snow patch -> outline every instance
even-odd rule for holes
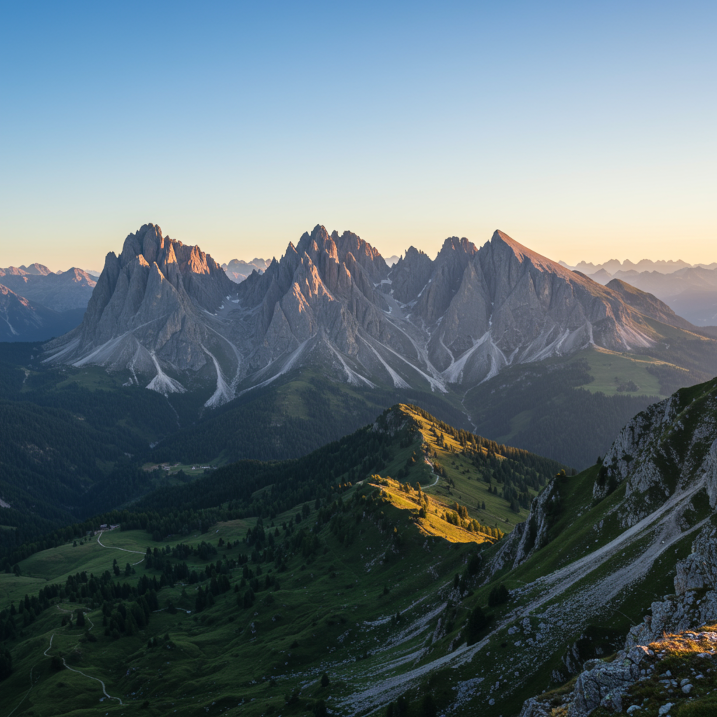
[[[327,344],[330,349],[340,361],[347,376],[347,382],[352,385],[361,385],[362,382],[370,388],[376,388],[376,386],[370,381],[354,371],[350,369],[341,355],[328,340]]]

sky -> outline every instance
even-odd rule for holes
[[[717,3],[711,2],[444,2],[246,2],[0,3],[0,267],[40,261],[55,270],[77,266],[99,270],[108,251],[120,252],[124,237],[150,221],[177,240],[198,245],[219,261],[279,256],[316,224],[357,233],[389,257],[413,245],[434,256],[447,236],[465,236],[481,246],[497,228],[554,260],[682,259],[692,263],[717,261],[717,41]]]

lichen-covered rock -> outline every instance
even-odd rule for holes
[[[613,662],[588,661],[585,671],[580,674],[575,685],[573,700],[568,711],[569,717],[585,717],[599,706],[618,712],[622,712],[622,697],[629,686],[633,684],[640,676],[640,664],[644,659],[648,649],[644,647],[634,647],[628,652],[620,651]]]
[[[707,525],[700,533],[693,543],[691,555],[676,564],[676,575],[674,581],[676,594],[652,603],[650,615],[646,616],[641,624],[630,629],[625,644],[626,648],[640,644],[647,644],[661,638],[663,634],[680,632],[696,625],[701,625],[717,620],[717,529]],[[695,591],[707,588],[706,592],[698,595]]]

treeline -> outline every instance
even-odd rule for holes
[[[147,477],[132,471],[132,456],[148,449],[147,436],[157,435],[158,427],[167,426],[170,432],[176,424],[174,413],[163,397],[139,387],[90,390],[73,381],[74,369],[61,370],[44,367],[35,360],[26,374],[26,368],[32,357],[41,354],[40,345],[26,344],[11,345],[1,344],[0,351],[0,497],[12,509],[2,508],[2,524],[16,529],[0,531],[0,552],[47,533],[48,527],[71,523],[86,516],[110,509],[146,490]],[[38,526],[31,525],[21,517],[32,515]],[[110,388],[113,380],[107,379]]]
[[[61,528],[41,539],[8,548],[0,558],[0,568],[10,570],[12,566],[36,552],[80,538],[104,523],[121,525],[122,530],[143,529],[158,541],[169,535],[186,536],[193,532],[205,533],[216,522],[254,516],[269,518],[302,503],[319,499],[325,502],[347,489],[350,484],[382,469],[392,454],[392,445],[405,439],[404,432],[396,436],[374,431],[367,427],[328,445],[301,459],[274,463],[242,461],[220,469],[188,485],[161,488],[136,502],[131,508],[104,513],[84,522]],[[107,484],[121,489],[121,475]],[[144,479],[141,475],[135,474],[137,482]],[[128,480],[132,480],[132,472],[128,471]]]
[[[99,578],[84,571],[67,577],[64,585],[53,584],[45,586],[34,596],[25,595],[16,606],[14,602],[0,613],[0,640],[11,641],[20,636],[21,631],[33,623],[39,615],[57,601],[102,605],[104,634],[116,636],[136,634],[137,630],[148,624],[151,612],[159,608],[156,592],[149,581],[135,587],[125,583],[115,583],[109,571],[105,571]],[[86,624],[81,610],[76,613],[76,623],[80,628]],[[64,618],[63,625],[72,625],[72,615]]]
[[[500,444],[495,441],[462,429],[455,428],[441,421],[419,407],[411,405],[410,408],[427,420],[432,422],[441,432],[450,436],[460,444],[463,450],[472,453],[486,454],[490,457],[501,456],[512,460],[546,475],[551,475],[565,466],[552,459],[541,456],[526,450]],[[433,432],[437,434],[437,429]]]

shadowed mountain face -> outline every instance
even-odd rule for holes
[[[592,345],[624,353],[653,346],[657,333],[647,317],[684,328],[677,316],[647,300],[638,301],[621,288],[605,287],[530,250],[499,231],[480,249],[465,239],[448,238],[434,261],[413,247],[391,268],[374,248],[351,232],[329,234],[322,225],[303,235],[296,246],[290,243],[283,257],[236,285],[209,255],[162,235],[160,228],[150,224],[127,237],[121,255],[109,254],[80,328],[48,346],[48,361],[130,370],[129,380],[165,393],[185,391],[196,378],[216,381],[216,391],[206,405],[216,406],[253,387],[264,386],[301,365],[318,368],[329,378],[368,388],[387,386],[448,392],[451,385],[473,385],[495,375],[505,367],[570,354]]]
[[[19,295],[33,302],[58,312],[84,309],[90,300],[96,283],[95,279],[82,269],[72,268],[65,272],[53,273],[44,265],[34,264],[28,267],[0,269],[0,282]]]
[[[81,310],[58,312],[30,301],[26,298],[17,294],[4,285],[0,284],[0,341],[42,341],[64,333],[78,324],[81,318]]]

